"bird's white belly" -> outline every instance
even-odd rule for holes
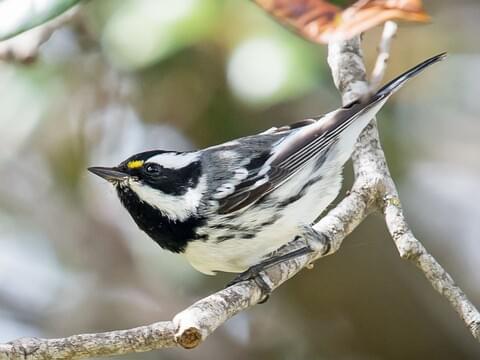
[[[341,180],[338,167],[332,167],[332,173],[329,174],[324,164],[321,171],[324,177],[309,187],[303,197],[275,213],[278,217],[272,225],[262,226],[256,232],[254,238],[242,238],[240,233],[232,234],[236,237],[223,241],[215,241],[216,237],[229,233],[229,230],[218,230],[210,232],[208,241],[194,241],[189,243],[184,254],[193,267],[202,273],[213,274],[218,271],[239,273],[260,262],[269,254],[294,239],[299,233],[299,226],[312,223],[335,198],[340,188]],[[254,228],[265,221],[266,210],[252,206],[232,221],[240,226]],[[292,188],[305,183],[297,179],[291,184],[286,183],[274,194],[282,197],[278,200],[294,195],[298,189]],[[306,171],[303,175],[309,178],[316,175]],[[228,222],[232,222],[231,218]]]
[[[198,241],[191,242],[188,246],[184,254],[193,267],[203,273],[212,275],[217,271],[238,273],[246,270],[251,266],[260,262],[265,255],[269,254],[294,238],[296,234],[296,228],[291,226],[285,226],[280,224],[273,232],[271,228],[265,231],[258,232],[254,238],[250,239],[234,238],[219,243]]]

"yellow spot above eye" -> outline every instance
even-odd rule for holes
[[[143,160],[132,160],[127,163],[127,167],[130,169],[134,169],[139,168],[143,166],[144,162]]]

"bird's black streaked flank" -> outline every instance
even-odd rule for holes
[[[392,81],[368,98],[355,101],[315,120],[304,120],[293,125],[270,129],[261,133],[197,151],[183,152],[156,150],[137,153],[114,168],[93,167],[88,170],[113,183],[121,201],[139,227],[163,248],[184,255],[195,268],[208,275],[218,271],[243,273],[237,280],[245,280],[271,264],[311,251],[311,246],[281,258],[268,258],[269,254],[293,239],[309,226],[335,198],[340,190],[343,166],[350,157],[357,137],[391,95],[408,80],[429,66],[443,59],[446,54],[440,54],[421,63]]]

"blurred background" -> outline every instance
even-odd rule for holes
[[[283,28],[247,0],[93,0],[82,4],[67,23],[40,47],[40,53],[0,62],[0,342],[24,336],[61,337],[72,334],[126,328],[168,319],[198,299],[220,289],[232,277],[225,273],[212,278],[194,271],[183,258],[165,252],[138,229],[121,206],[111,186],[85,170],[90,165],[115,165],[133,153],[152,148],[179,150],[199,148],[332,110],[340,105],[340,97],[333,86],[326,60],[326,47],[308,43]],[[226,323],[198,348],[190,351],[174,349],[125,356],[120,359],[414,359],[479,359],[480,348],[446,301],[436,294],[420,272],[399,257],[381,219],[372,216],[347,238],[339,252],[316,263],[314,270],[304,271],[276,291],[267,303],[244,312]],[[379,116],[381,138],[410,223],[416,234],[478,306],[480,302],[480,140],[480,41],[480,3],[476,0],[467,1],[427,0],[424,4],[434,21],[427,25],[401,24],[392,51],[386,80],[432,55],[448,50],[449,60],[432,68],[395,95]],[[364,35],[366,63],[370,69],[374,63],[381,27]],[[351,168],[347,165],[345,192],[352,183]],[[28,39],[20,36],[14,45],[21,48]]]

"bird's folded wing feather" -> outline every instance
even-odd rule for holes
[[[308,121],[304,120],[298,125],[294,124],[289,127],[281,127],[277,131],[286,131],[286,136],[271,148],[251,159],[250,164],[256,164],[252,167],[247,164],[248,175],[234,187],[234,191],[223,197],[217,198],[219,205],[218,213],[225,214],[235,212],[252,204],[278,187],[309,163],[309,161],[327,151],[336,140],[339,134],[350,125],[367,106],[371,105],[374,101],[361,102],[357,101],[326,115],[317,121]],[[263,136],[263,133],[256,136]]]

